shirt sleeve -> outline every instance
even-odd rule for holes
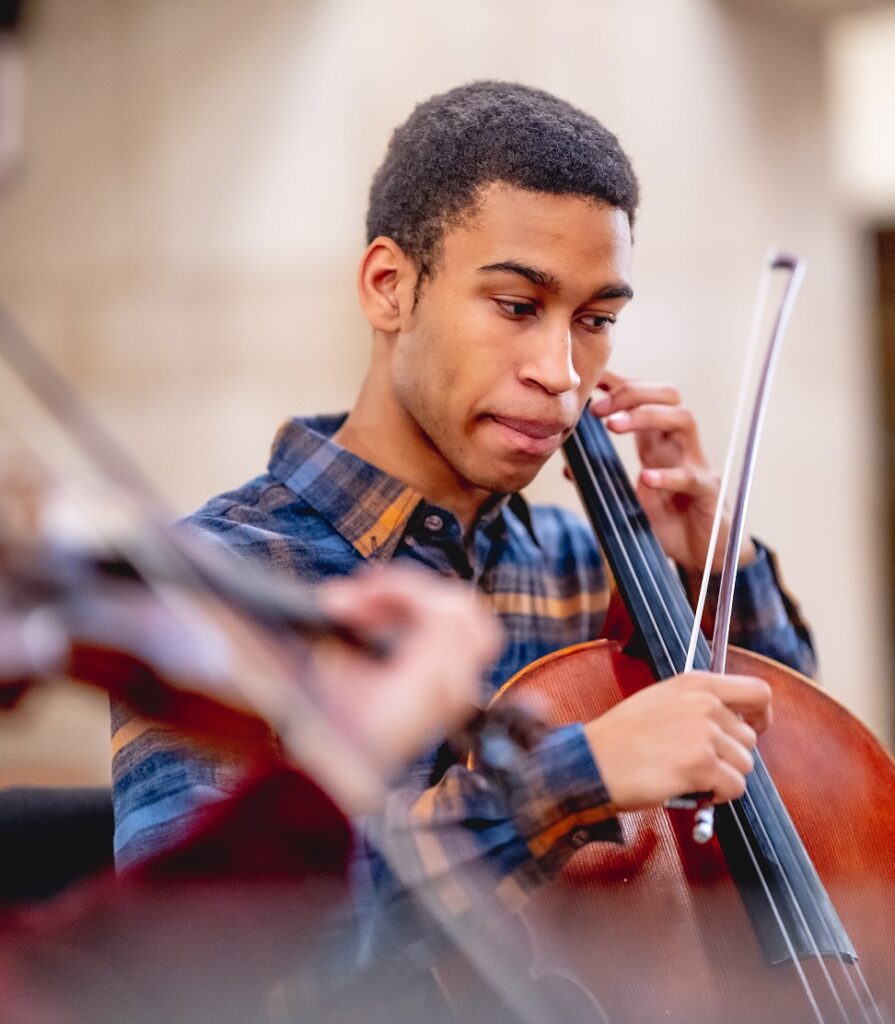
[[[235,760],[227,760],[192,745],[175,730],[143,719],[118,702],[112,702],[112,788],[114,819],[114,850],[116,866],[119,870],[130,867],[177,845],[191,835],[198,811],[231,795],[243,783],[248,771],[247,765]]]
[[[756,540],[757,558],[737,572],[733,603],[730,634],[730,643],[769,657],[812,678],[817,673],[817,664],[811,634],[801,615],[798,605],[783,584],[775,555]],[[713,631],[720,584],[720,575],[713,575],[710,580],[702,626],[705,634],[710,637]],[[680,570],[680,574],[691,603],[695,603],[701,583],[700,576]]]
[[[535,888],[553,878],[578,848],[594,840],[622,842],[619,822],[580,723],[550,731],[531,751],[519,755],[512,766],[499,772],[453,765],[436,785],[420,793],[400,787],[389,794],[382,812],[360,821],[357,874],[372,900],[387,900],[408,889],[418,893],[424,889],[451,915],[467,911],[482,883],[511,911],[519,908]]]

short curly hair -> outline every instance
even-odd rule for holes
[[[419,284],[437,268],[444,232],[473,210],[481,187],[498,182],[537,192],[584,197],[622,209],[633,224],[639,197],[639,186],[631,164],[616,137],[591,116],[547,92],[515,83],[481,80],[434,96],[417,106],[406,121],[393,132],[384,160],[372,180],[367,217],[367,242],[384,235],[395,240],[419,270]]]

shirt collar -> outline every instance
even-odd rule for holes
[[[530,508],[526,500],[520,493],[517,492],[510,495],[508,499],[507,507],[516,517],[522,524],[534,543],[540,548],[540,544],[535,530]]]
[[[331,438],[344,422],[347,413],[291,419],[285,422],[276,435],[268,468],[271,475],[307,502],[368,561],[387,561],[393,555],[413,514],[424,502],[423,496],[417,491],[334,442]],[[537,544],[529,508],[520,494],[514,494],[490,501],[485,507],[480,525],[490,525],[506,508],[513,512]]]

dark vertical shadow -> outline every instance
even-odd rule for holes
[[[889,592],[889,631],[890,643],[895,644],[895,224],[876,229],[875,242],[877,275],[876,286],[876,299],[880,377],[879,384],[882,394],[881,408],[885,419],[882,431],[882,481],[887,521],[886,527],[887,549],[885,561]],[[890,686],[895,692],[895,680],[890,680]]]

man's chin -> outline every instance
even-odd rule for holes
[[[475,473],[474,477],[468,477],[475,486],[493,493],[507,494],[522,490],[534,480],[546,460],[541,460],[524,466],[502,467],[491,467]]]

